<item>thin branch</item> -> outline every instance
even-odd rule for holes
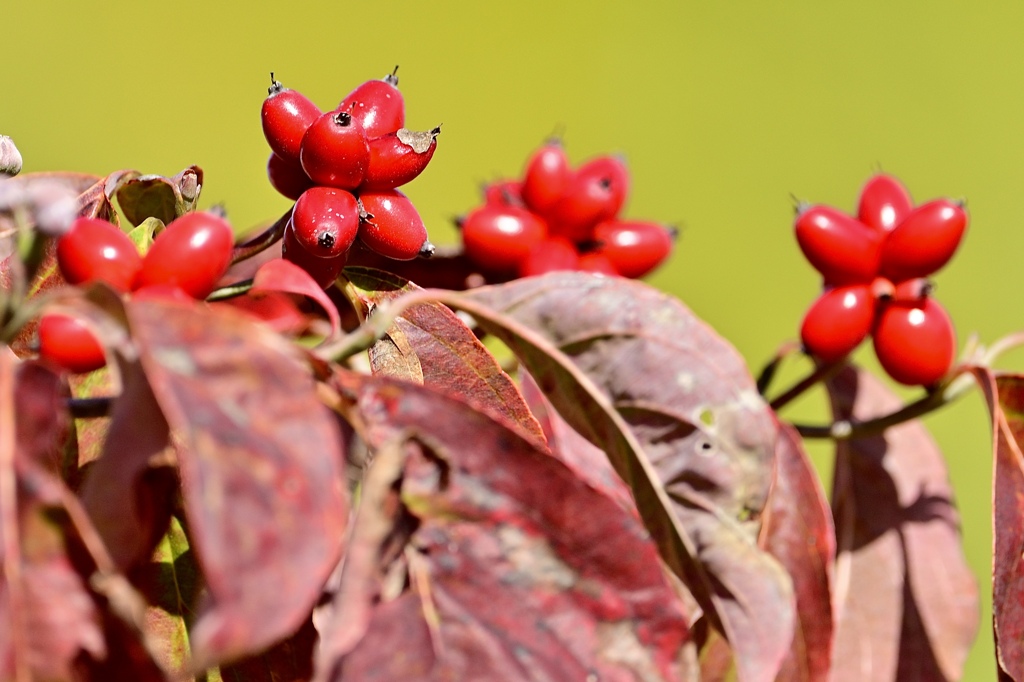
[[[231,263],[234,264],[252,257],[267,249],[282,238],[285,229],[291,217],[293,208],[289,208],[275,223],[261,233],[234,247]]]
[[[830,378],[845,364],[845,359],[836,362],[818,365],[815,370],[777,397],[770,401],[771,408],[777,411],[801,395],[810,388],[817,384]]]
[[[254,280],[250,278],[217,289],[208,295],[205,300],[209,302],[219,301],[237,297],[246,294],[253,286]]]
[[[793,341],[789,341],[782,344],[776,351],[773,357],[762,369],[756,381],[757,389],[761,396],[765,396],[770,385],[783,361],[792,354],[800,350],[800,345]]]
[[[908,403],[894,412],[864,421],[848,420],[841,420],[829,425],[811,425],[795,423],[791,425],[805,438],[826,438],[836,440],[850,440],[877,435],[883,432],[888,428],[925,415],[956,400],[969,391],[974,384],[973,377],[969,374],[961,374],[939,389],[930,392],[918,400]]]

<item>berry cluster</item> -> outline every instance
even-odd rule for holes
[[[546,143],[529,158],[521,180],[500,181],[484,188],[484,204],[457,221],[466,256],[485,272],[500,277],[522,277],[560,270],[577,270],[635,278],[643,277],[665,260],[671,252],[675,230],[655,222],[619,220],[619,215],[629,191],[629,175],[624,163],[614,156],[598,156],[573,171],[560,141],[554,140]]]
[[[131,292],[134,297],[155,297],[189,300],[206,299],[230,265],[234,243],[233,230],[225,220],[208,212],[192,212],[177,218],[160,231],[143,256],[128,235],[109,222],[93,218],[77,218],[57,242],[56,255],[59,270],[68,284],[79,285],[102,281],[121,293]],[[80,320],[56,313],[47,313],[40,318],[38,332],[40,356],[73,373],[89,372],[105,365],[104,349]]]
[[[801,336],[805,349],[825,363],[841,360],[870,335],[880,364],[894,380],[907,385],[933,385],[951,369],[956,349],[955,331],[946,310],[930,296],[931,286],[926,278],[949,262],[961,242],[968,220],[962,203],[940,198],[915,207],[905,187],[894,177],[880,174],[870,178],[861,191],[856,219],[828,205],[799,206],[795,223],[796,239],[809,262],[823,275],[825,291],[812,305],[802,321]]]
[[[366,81],[346,96],[334,109],[324,112],[308,98],[273,79],[261,111],[263,132],[272,150],[267,167],[270,183],[284,196],[296,201],[283,241],[283,257],[305,269],[324,288],[336,279],[357,236],[366,247],[390,259],[407,260],[434,253],[423,221],[408,198],[396,189],[414,179],[424,170],[434,154],[439,127],[422,133],[405,129],[405,104],[394,72],[383,79]]]

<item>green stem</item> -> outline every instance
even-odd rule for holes
[[[217,289],[210,294],[205,300],[211,302],[225,300],[243,295],[250,291],[253,285],[254,281],[252,278],[240,281],[230,285]]]

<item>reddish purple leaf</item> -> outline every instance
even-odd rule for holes
[[[53,408],[62,401],[66,388],[55,375],[34,364],[16,366],[16,360],[7,352],[0,353],[0,570],[0,679],[71,679],[76,659],[83,654],[102,659],[107,652],[97,608],[68,556],[63,526],[46,512],[59,502],[59,483],[54,476],[53,456],[60,450],[70,422],[66,410]]]
[[[250,295],[268,292],[283,292],[311,298],[322,308],[327,315],[331,325],[331,337],[341,334],[341,324],[339,315],[336,307],[330,298],[311,276],[300,267],[288,261],[278,258],[264,263],[255,273]]]
[[[313,670],[313,656],[317,640],[317,633],[311,620],[306,620],[293,635],[263,652],[220,668],[222,682],[304,682],[312,678]]]
[[[177,457],[190,539],[207,585],[207,599],[192,630],[193,652],[203,666],[258,652],[294,631],[309,614],[340,554],[348,509],[341,471],[344,452],[335,418],[318,400],[313,380],[290,342],[239,313],[157,300],[128,302],[128,320],[148,382],[167,421]]]
[[[837,542],[835,581],[836,632],[832,680],[959,679],[969,650],[977,631],[979,615],[978,588],[962,553],[959,520],[942,455],[923,424],[913,420],[890,428],[882,435],[838,443],[833,503]],[[836,420],[864,420],[892,412],[903,403],[878,380],[864,371],[846,368],[828,384]]]
[[[661,568],[655,547],[640,522],[530,441],[463,403],[426,388],[392,380],[341,373],[335,378],[342,393],[355,397],[372,446],[385,447],[408,438],[400,490],[402,503],[419,521],[406,552],[411,589],[376,609],[364,639],[338,666],[326,660],[327,679],[477,679],[626,680],[675,680],[683,676],[681,656],[688,639],[687,616]]]
[[[795,607],[790,580],[778,562],[756,546],[759,518],[769,491],[776,434],[774,416],[761,398],[739,354],[677,300],[638,282],[573,273],[557,273],[456,294],[438,294],[439,301],[472,314],[481,325],[511,347],[570,425],[607,452],[615,469],[632,489],[639,510],[669,566],[681,577],[717,628],[723,632],[737,653],[740,680],[747,682],[773,679],[792,642]]]
[[[782,426],[776,452],[775,481],[769,498],[761,540],[762,546],[780,561],[793,581],[797,604],[797,627],[792,647],[777,678],[778,682],[823,682],[828,679],[831,660],[833,635],[832,586],[836,545],[835,532],[829,504],[816,473],[804,450],[800,437],[791,427]]]
[[[382,372],[385,360],[407,357],[410,351],[422,377],[421,383],[461,399],[519,431],[522,435],[543,442],[544,437],[538,424],[516,386],[470,329],[447,306],[431,302],[410,307],[395,321],[393,337],[384,340],[385,346],[374,366],[375,372],[410,379],[417,369],[401,363],[397,373]],[[349,267],[344,272],[364,307],[364,315],[374,308],[420,288],[405,279],[384,271]]]
[[[994,375],[989,370],[978,368],[973,371],[985,397],[992,417],[994,458],[993,505],[994,552],[993,557],[993,626],[998,666],[1002,675],[1016,681],[1024,680],[1024,561],[1020,552],[1024,542],[1024,457],[1021,450],[1024,439],[1024,375]]]

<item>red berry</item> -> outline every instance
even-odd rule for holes
[[[356,88],[340,102],[336,110],[350,113],[369,139],[373,139],[396,131],[404,126],[405,118],[404,99],[397,87],[398,83],[397,75],[393,72],[381,80],[368,80]]]
[[[347,191],[328,187],[313,187],[302,194],[296,202],[291,219],[295,238],[310,254],[324,258],[334,258],[347,252],[355,240],[359,227],[359,207],[354,196]]]
[[[942,306],[935,299],[925,298],[912,303],[898,302],[888,302],[883,305],[873,332],[874,349],[880,363],[891,378],[902,384],[928,386],[936,383],[949,372],[955,359],[956,345],[955,333],[951,320]]]
[[[411,201],[403,194],[395,189],[378,191],[361,193],[359,198],[363,209],[363,215],[358,234],[363,244],[380,255],[397,260],[410,260],[419,256],[430,256],[435,249],[428,239],[426,227]]]
[[[155,300],[172,301],[180,303],[194,304],[196,300],[179,287],[175,285],[165,284],[155,284],[142,287],[133,291],[131,295],[132,300]]]
[[[283,196],[294,201],[305,191],[314,185],[313,183],[303,170],[300,163],[296,160],[289,160],[272,152],[267,162],[267,172],[270,183]]]
[[[566,238],[555,236],[547,238],[533,246],[523,261],[519,265],[518,276],[523,277],[543,274],[556,271],[574,271],[579,269],[579,254],[574,244]]]
[[[312,255],[296,238],[292,222],[290,220],[284,232],[282,243],[282,258],[300,267],[309,274],[320,287],[325,289],[335,282],[346,262],[348,256],[347,252],[332,258],[323,258]]]
[[[890,298],[896,301],[910,302],[922,299],[930,295],[933,287],[931,281],[925,278],[914,278],[916,279],[905,280],[894,287],[892,294]]]
[[[123,292],[130,290],[142,264],[142,258],[133,242],[118,228],[109,222],[95,218],[79,217],[72,224],[68,232],[61,236],[57,243],[56,252],[58,265],[65,280],[74,285],[97,281],[105,281],[116,290]]]
[[[947,199],[940,199],[923,204],[914,209],[899,225],[888,234],[881,248],[881,273],[894,281],[927,276],[942,268],[953,256],[961,241],[967,226],[967,215],[962,205]]]
[[[462,238],[465,254],[478,266],[489,271],[504,272],[515,272],[533,247],[542,241],[547,235],[547,228],[543,221],[526,209],[514,206],[485,205],[471,212],[462,222]]]
[[[165,284],[177,286],[195,299],[203,299],[212,292],[217,282],[224,274],[230,265],[234,240],[233,232],[229,224],[219,217],[207,212],[193,212],[180,216],[159,233],[143,260],[142,267],[136,280],[136,288],[157,284]]]
[[[303,170],[315,184],[351,190],[356,188],[363,182],[369,162],[370,154],[366,135],[358,123],[347,112],[329,112],[316,120],[306,132],[301,142],[300,160]]]
[[[592,160],[580,167],[570,182],[563,196],[544,215],[553,233],[565,236],[577,243],[591,239],[593,228],[597,223],[617,217],[625,201],[629,187],[628,171],[622,161],[612,156],[603,156]]]
[[[527,207],[536,212],[543,213],[551,209],[558,200],[565,194],[573,177],[568,158],[559,140],[552,140],[536,151],[527,163],[522,182],[522,196]]]
[[[38,328],[39,356],[72,373],[88,373],[106,365],[104,350],[87,326],[79,320],[62,314],[45,314],[40,318]]]
[[[261,113],[262,125],[265,136],[273,152],[289,160],[298,161],[302,138],[309,126],[321,116],[322,112],[313,102],[297,91],[284,87],[272,77],[272,85],[269,89],[269,95],[264,101]]]
[[[484,200],[485,204],[503,206],[516,206],[520,207],[524,206],[521,191],[522,186],[520,182],[512,180],[500,180],[484,186],[483,190]]]
[[[801,249],[808,260],[824,277],[827,285],[839,285],[871,282],[878,272],[882,238],[882,233],[829,206],[818,205],[800,209],[795,222],[796,236]]]
[[[594,230],[594,240],[600,244],[600,252],[606,255],[620,275],[631,278],[643,277],[663,262],[672,251],[674,232],[665,226],[657,223],[644,221],[612,221],[601,222]]]
[[[909,214],[913,206],[911,197],[900,181],[890,175],[881,174],[871,177],[861,190],[858,209],[858,219],[866,225],[882,231],[892,230]]]
[[[424,132],[415,132],[404,128],[369,141],[369,161],[365,177],[359,190],[393,189],[410,182],[425,169],[432,157],[436,148],[436,138],[440,131],[440,127]]]
[[[855,349],[870,334],[876,308],[876,300],[869,285],[850,285],[827,290],[808,309],[801,326],[801,340],[807,352],[827,363],[839,361]]]
[[[594,251],[580,255],[577,267],[578,271],[588,272],[601,275],[610,276],[619,276],[610,259],[604,254],[599,251]]]

